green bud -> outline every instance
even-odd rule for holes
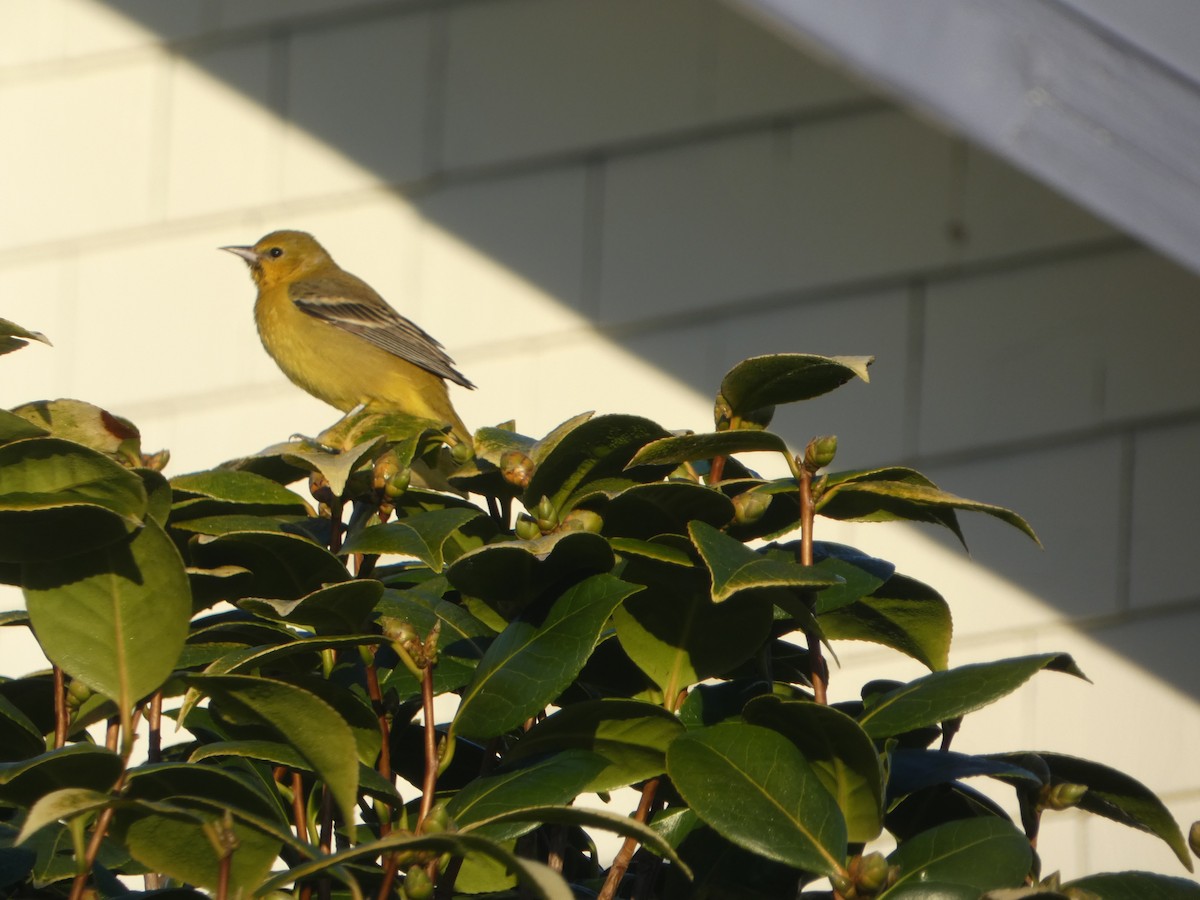
[[[389,450],[376,459],[372,468],[372,486],[377,491],[381,491],[402,467],[399,455],[393,450]]]
[[[811,472],[815,472],[830,465],[834,459],[837,449],[837,437],[833,435],[825,435],[813,438],[806,447],[803,462],[804,468]]]
[[[92,696],[94,692],[83,682],[76,678],[72,678],[68,683],[66,689],[68,706],[74,709],[79,707]]]
[[[585,531],[593,533],[600,533],[604,523],[600,515],[591,510],[581,509],[574,509],[564,519],[559,529],[566,531]]]
[[[718,393],[715,399],[714,410],[714,414],[715,430],[719,432],[729,430],[730,424],[733,416],[732,409],[722,394]]]
[[[881,853],[873,852],[858,858],[855,882],[858,888],[870,894],[875,894],[887,886],[890,868],[886,859]]]
[[[170,459],[170,452],[166,448],[153,454],[141,454],[141,467],[155,471],[162,471],[166,466]]]
[[[854,883],[852,879],[843,874],[837,873],[829,877],[830,884],[837,893],[844,897],[854,896]]]
[[[769,508],[772,499],[770,495],[758,491],[747,490],[732,498],[734,509],[734,518],[737,523],[743,525],[748,525],[759,521]]]
[[[434,895],[434,885],[424,868],[418,865],[414,865],[408,869],[403,886],[403,890],[406,900],[430,900]]]
[[[419,831],[424,834],[433,834],[456,831],[457,828],[452,818],[447,811],[445,801],[439,801],[433,805],[420,826]]]
[[[523,540],[533,540],[541,536],[542,532],[537,523],[534,519],[526,514],[523,513],[518,515],[515,525],[515,532],[517,536]]]
[[[547,533],[554,530],[559,523],[558,514],[553,504],[548,497],[543,496],[532,512],[537,522],[543,533]]]
[[[1200,858],[1200,820],[1192,823],[1189,831],[1188,842],[1193,854]]]
[[[1060,811],[1075,807],[1087,792],[1089,788],[1085,785],[1062,782],[1049,787],[1045,792],[1044,806],[1049,809]]]
[[[404,468],[389,478],[384,487],[384,491],[385,497],[389,500],[394,500],[406,492],[411,482],[412,470],[408,468]]]
[[[500,468],[501,474],[505,481],[514,486],[523,489],[528,486],[535,468],[534,461],[518,450],[508,450],[501,455]]]
[[[463,465],[475,456],[474,449],[470,442],[460,440],[450,448],[450,455],[453,461],[459,465]]]

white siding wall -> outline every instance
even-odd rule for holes
[[[838,432],[844,465],[911,462],[955,492],[1018,508],[1042,534],[1044,552],[992,522],[967,521],[970,560],[939,536],[874,526],[830,527],[827,535],[865,545],[944,592],[956,613],[955,664],[1055,648],[1073,651],[1095,686],[1050,673],[966,723],[961,749],[1049,749],[1090,756],[1128,771],[1163,794],[1185,828],[1200,812],[1194,753],[1200,742],[1199,592],[1188,574],[1200,491],[1200,282],[989,156],[919,120],[708,0],[353,2],[346,0],[4,0],[0,50],[0,313],[54,340],[1,359],[0,404],[76,395],[136,420],[149,449],[171,448],[173,474],[207,466],[332,422],[335,413],[289,386],[260,348],[250,318],[252,288],[241,263],[213,249],[286,226],[313,230],[336,256],[444,342],[480,390],[455,396],[470,425],[515,418],[533,435],[582,410],[642,412],[671,427],[709,428],[712,392],[726,368],[744,356],[780,351],[878,355],[872,381],[780,415],[781,429],[799,446],[814,433]],[[1162,844],[1128,830],[1068,814],[1051,818],[1041,848],[1066,876],[1115,867],[1181,871]],[[832,691],[840,699],[870,675],[919,672],[870,646],[845,646]],[[9,652],[18,639],[4,634],[6,672],[37,665]]]

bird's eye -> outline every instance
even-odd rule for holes
[[[278,247],[272,247],[267,251],[267,255],[273,258],[278,258],[282,256],[284,251]]]

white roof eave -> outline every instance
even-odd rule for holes
[[[1200,273],[1200,85],[1124,36],[1058,0],[732,0],[733,4],[837,62],[905,102],[923,110],[1127,232]]]

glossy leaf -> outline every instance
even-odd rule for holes
[[[648,540],[663,534],[686,534],[688,522],[699,520],[716,527],[724,526],[732,520],[734,513],[733,503],[723,493],[706,486],[686,481],[667,481],[633,485],[617,492],[601,510],[604,521],[603,533],[616,539],[629,538]]]
[[[890,755],[888,794],[891,801],[932,786],[972,777],[989,776],[1009,783],[1022,782],[1038,788],[1042,782],[1030,771],[1003,759],[972,755],[950,751],[910,748],[895,748]]]
[[[305,516],[312,514],[308,504],[296,493],[268,478],[249,472],[230,469],[214,469],[173,477],[170,482],[175,498],[174,519],[187,520],[236,513],[263,517],[281,515]]]
[[[786,701],[774,696],[765,696],[752,701],[744,707],[743,716],[748,723],[769,728],[783,735],[799,749],[827,791],[833,796],[845,819],[849,841],[862,843],[874,840],[881,832],[883,821],[883,773],[874,744],[854,719],[831,707],[804,701]]]
[[[726,839],[757,854],[800,869],[828,875],[839,873],[846,850],[846,827],[838,807],[804,757],[789,740],[771,730],[751,725],[723,724],[690,732],[672,742],[667,754],[668,774],[690,808]]]
[[[345,493],[347,483],[354,472],[368,464],[374,454],[382,449],[384,440],[376,437],[359,444],[348,440],[343,448],[337,449],[329,445],[305,439],[278,446],[272,449],[279,452],[283,459],[294,465],[302,465],[311,471],[318,472],[327,480],[330,489],[336,497]],[[327,437],[322,435],[322,441]]]
[[[642,447],[627,466],[668,464],[675,465],[696,460],[706,460],[718,456],[730,456],[736,453],[753,452],[773,452],[786,454],[788,450],[786,442],[779,436],[771,432],[747,430],[730,431],[667,437],[652,442]]]
[[[127,714],[136,701],[156,690],[173,670],[183,648],[192,611],[190,588],[178,550],[158,525],[148,521],[140,531],[122,542],[62,560],[27,564],[24,568],[24,592],[33,628],[46,655],[66,672],[111,699]]]
[[[762,556],[740,542],[701,522],[693,522],[689,527],[689,534],[708,570],[712,581],[712,600],[719,603],[744,591],[783,587],[815,590],[841,582],[841,578],[813,568]]]
[[[605,766],[605,761],[595,754],[582,750],[568,750],[526,767],[503,773],[477,778],[449,799],[445,809],[461,830],[467,830],[474,823],[475,831],[497,841],[509,840],[533,829],[538,823],[527,818],[507,818],[508,814],[523,808],[567,804],[574,800]],[[494,820],[498,817],[506,817],[492,824],[483,825],[484,820]]]
[[[69,441],[48,437],[18,441],[0,446],[0,562],[19,562],[55,559],[84,552],[124,539],[139,526],[149,506],[145,489],[138,475],[98,452]]]
[[[249,590],[253,597],[294,600],[305,596],[327,585],[349,580],[350,576],[343,564],[326,549],[305,538],[289,534],[263,532],[236,533],[209,539],[201,539],[193,551],[196,563],[207,570],[227,566],[235,566],[253,573]]]
[[[1154,835],[1164,840],[1187,870],[1192,871],[1193,865],[1186,841],[1175,819],[1159,798],[1143,784],[1128,775],[1099,763],[1061,754],[1038,751],[1036,755],[1042,759],[1050,769],[1053,784],[1064,782],[1087,785],[1088,790],[1078,804],[1078,808]],[[1009,759],[1009,755],[1002,754],[995,757],[1002,760]]]
[[[106,749],[88,744],[73,744],[21,761],[0,765],[0,801],[30,807],[40,798],[54,791],[73,788],[102,792],[110,790],[120,776],[123,766],[119,755]]]
[[[665,696],[674,696],[697,681],[726,672],[750,657],[768,636],[772,622],[772,603],[765,597],[746,596],[725,604],[714,604],[707,595],[707,586],[699,585],[689,591],[690,573],[683,573],[669,586],[656,584],[629,600],[614,613],[613,619],[621,646],[637,666],[659,686]]]
[[[617,698],[606,698],[573,704],[554,713],[528,731],[506,754],[505,759],[510,764],[544,755],[571,749],[588,750],[604,759],[607,764],[586,786],[587,791],[601,792],[636,783],[661,774],[665,771],[665,752],[671,741],[685,730],[678,718],[656,704]]]
[[[889,562],[871,556],[851,547],[837,543],[816,541],[813,548],[814,556],[814,566],[829,576],[835,576],[842,580],[825,588],[817,595],[815,610],[819,615],[847,606],[874,592],[895,575],[895,566]],[[786,550],[794,555],[794,545],[786,545],[780,550]]]
[[[42,732],[24,712],[6,697],[0,695],[0,761],[21,761],[39,755],[46,747]]]
[[[490,738],[506,732],[546,706],[567,687],[583,667],[612,611],[640,588],[603,573],[595,575],[567,589],[548,609],[531,611],[512,622],[490,645],[465,690],[452,726],[452,731],[465,737]]]
[[[59,399],[24,404],[13,409],[12,413],[25,419],[32,424],[56,437],[91,448],[127,466],[141,466],[140,432],[132,422],[87,402],[71,399]]]
[[[1027,837],[1006,820],[993,818],[975,818],[949,822],[921,833],[905,842],[887,858],[890,864],[900,867],[900,875],[894,885],[879,896],[892,900],[898,897],[921,896],[904,892],[911,887],[929,882],[968,886],[979,892],[991,889],[1022,885],[1033,864],[1033,854]]]
[[[894,575],[870,596],[866,596],[847,606],[833,609],[820,615],[819,620],[826,638],[830,640],[857,640],[878,643],[902,652],[936,672],[947,668],[953,627],[949,606],[940,594],[921,582],[901,575]]]
[[[1200,884],[1187,879],[1140,871],[1126,871],[1091,875],[1071,881],[1063,886],[1064,890],[1073,888],[1090,892],[1106,900],[1200,900]]]
[[[291,745],[280,742],[257,740],[217,741],[204,744],[191,754],[189,762],[194,763],[213,758],[234,757],[258,760],[307,772],[313,771],[308,761]],[[359,762],[359,789],[365,793],[388,802],[396,802],[400,796],[391,782],[381,777],[377,771]]]
[[[845,356],[825,357],[807,354],[778,354],[749,358],[739,363],[724,376],[719,391],[734,415],[744,416],[758,409],[811,399],[833,390],[856,376],[869,382],[867,368],[875,358],[867,356],[855,357]]]
[[[640,448],[651,441],[669,436],[659,424],[638,416],[613,414],[595,417],[580,422],[559,437],[544,455],[536,447],[534,459],[537,465],[523,496],[527,508],[532,507],[543,497],[547,497],[556,509],[563,509],[564,501],[589,481],[626,474],[626,466]],[[667,473],[673,466],[661,466],[644,480],[656,480]]]
[[[451,533],[471,521],[484,515],[481,509],[450,508],[421,513],[413,517],[390,523],[369,527],[346,542],[342,549],[343,554],[363,553],[396,555],[414,557],[422,562],[435,572],[440,572],[444,566],[444,546]]]
[[[870,736],[877,738],[893,736],[915,729],[936,724],[981,708],[1010,693],[1042,669],[1062,672],[1085,678],[1069,655],[1061,653],[1046,653],[985,663],[973,664],[933,673],[891,690],[872,702],[859,718],[859,723]]]
[[[321,635],[350,634],[363,631],[365,623],[384,591],[382,584],[372,579],[355,579],[326,587],[295,600],[247,598],[240,601],[239,607],[261,616],[309,628]]]
[[[310,692],[286,683],[267,678],[238,675],[191,675],[187,682],[207,695],[227,713],[252,722],[267,725],[306,759],[311,767],[328,786],[337,804],[348,819],[353,815],[358,776],[357,753],[354,736],[346,722],[333,708]]]
[[[54,791],[40,798],[30,810],[16,840],[17,845],[22,843],[39,830],[58,821],[72,818],[78,815],[99,811],[110,805],[114,800],[109,794],[82,788],[66,788]]]

